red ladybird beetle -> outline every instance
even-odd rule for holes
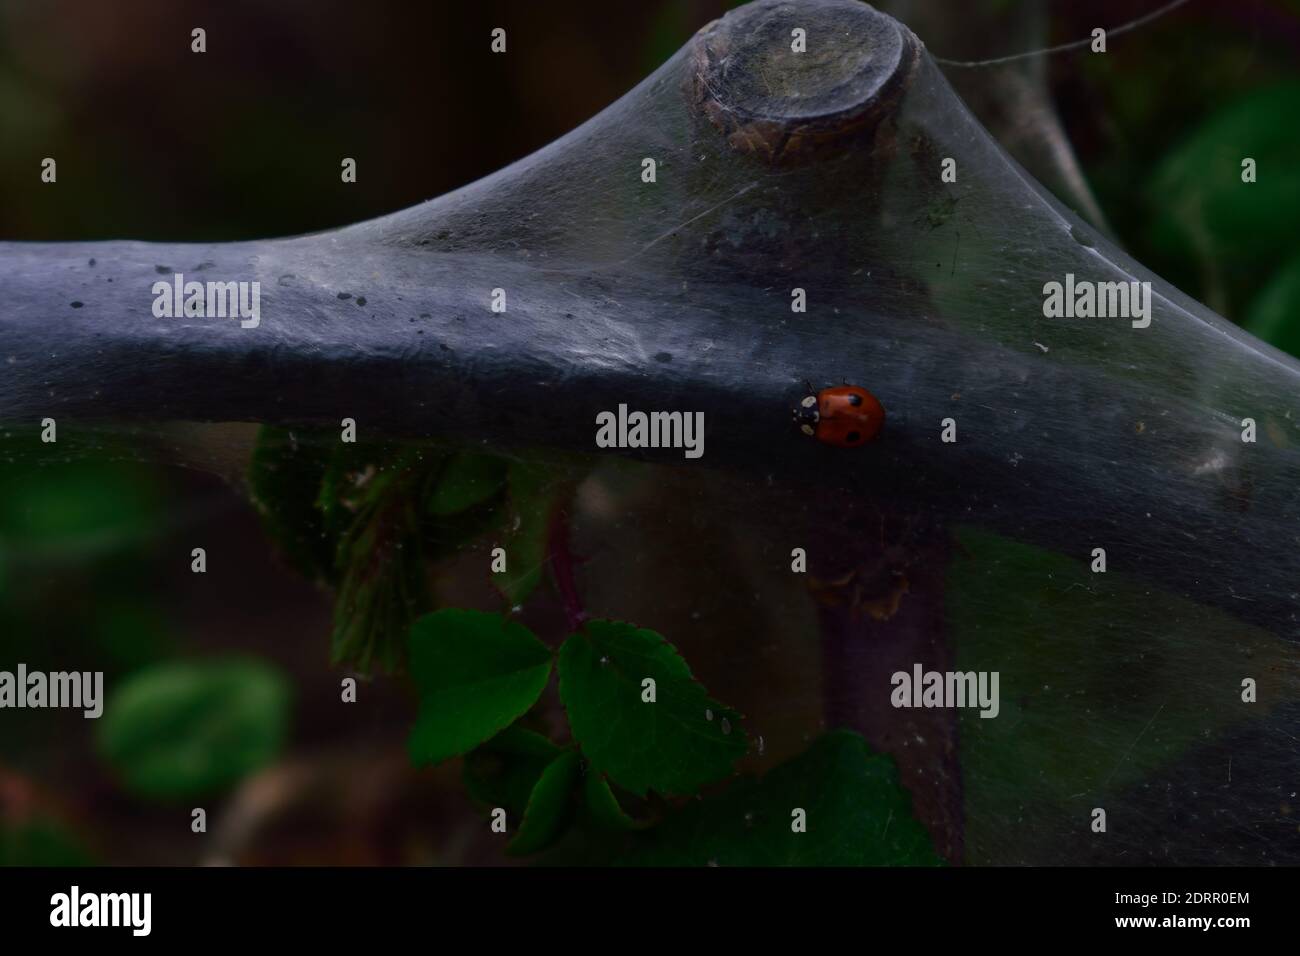
[[[812,387],[808,387],[809,393],[794,411],[794,419],[804,433],[828,444],[840,447],[853,447],[866,443],[877,435],[884,423],[885,411],[878,399],[866,390],[857,386],[846,385],[824,389],[814,394]]]

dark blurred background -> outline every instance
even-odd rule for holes
[[[717,0],[423,3],[339,0],[0,0],[0,241],[248,239],[326,229],[393,211],[455,189],[545,145],[616,100],[732,4]],[[484,862],[496,858],[476,829],[426,828],[431,818],[469,814],[452,768],[413,775],[400,747],[413,710],[408,696],[382,679],[363,684],[356,711],[338,706],[340,673],[328,667],[329,598],[281,566],[240,488],[201,470],[126,461],[110,454],[63,464],[0,461],[0,667],[105,670],[109,687],[177,660],[249,656],[251,672],[275,688],[247,705],[260,722],[279,727],[251,785],[252,766],[194,768],[203,799],[164,798],[126,786],[97,749],[94,723],[69,712],[5,712],[0,721],[0,863],[98,862]],[[1110,230],[1136,257],[1192,295],[1279,346],[1300,354],[1300,3],[1289,0],[1192,0],[1163,18],[1110,41],[1106,56],[1073,51],[1019,65],[1009,87],[1004,68],[953,68],[949,75],[996,135],[1066,202]],[[881,5],[913,25],[936,57],[986,59],[1086,37],[1095,26],[1116,26],[1163,5],[1158,2],[909,1]],[[1230,186],[1243,154],[1257,159],[1260,179],[1246,201]],[[213,839],[184,839],[195,806],[207,807]],[[1077,156],[1076,181],[1056,151],[1034,147],[1055,135]],[[497,25],[508,29],[509,54],[491,55],[488,33]],[[208,574],[190,574],[190,548],[207,547]],[[40,162],[57,158],[58,185],[40,183]],[[358,160],[358,183],[340,182],[341,158]],[[194,27],[207,30],[207,53],[189,52]]]

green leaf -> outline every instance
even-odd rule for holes
[[[375,663],[392,672],[405,659],[403,637],[409,633],[412,620],[429,605],[421,531],[414,491],[423,477],[420,472],[398,464],[373,474],[358,493],[357,512],[339,542],[336,566],[340,583],[336,597],[332,641],[332,661],[366,671]]]
[[[507,554],[507,572],[492,575],[494,585],[513,606],[520,606],[535,589],[542,579],[551,514],[557,496],[556,485],[549,470],[541,466],[512,462],[509,467],[508,482],[509,509],[505,547]]]
[[[549,764],[542,774],[531,794],[519,831],[506,848],[511,855],[526,855],[543,849],[554,839],[565,821],[575,780],[581,763],[576,752],[570,750],[562,753]]]
[[[425,558],[453,548],[481,527],[484,514],[455,515],[429,528],[422,519],[422,497],[431,477],[441,470],[447,455],[412,444],[342,443],[331,430],[262,428],[250,476],[254,496],[268,530],[292,564],[309,577],[330,582],[337,590],[331,644],[331,661],[369,672],[375,665],[392,672],[404,662],[405,640],[412,620],[430,605]]]
[[[157,798],[176,798],[221,791],[274,760],[285,740],[289,707],[289,690],[280,675],[268,665],[252,659],[220,662],[183,662],[158,665],[131,678],[110,697],[98,728],[98,749],[128,789],[140,795]]]
[[[1248,331],[1272,345],[1300,358],[1300,256],[1296,256],[1278,271],[1253,302],[1244,325]]]
[[[614,830],[637,830],[649,825],[648,821],[643,823],[630,816],[623,808],[603,775],[592,769],[585,775],[584,788],[584,800],[593,820],[600,826]]]
[[[426,461],[423,449],[413,445],[370,442],[342,443],[335,434],[328,436],[331,446],[328,464],[322,477],[315,505],[323,517],[327,537],[335,541],[354,524],[357,516],[372,508],[395,489],[410,492],[419,489],[421,482],[441,460],[437,455]]]
[[[165,491],[154,469],[127,462],[85,460],[6,468],[0,479],[0,534],[8,545],[19,547],[41,557],[76,559],[121,549],[137,543],[158,528]]]
[[[498,614],[447,608],[419,618],[411,629],[410,672],[421,694],[417,721],[407,744],[414,763],[437,763],[467,751],[508,727],[536,702],[549,679],[552,657],[550,650],[525,627]]]
[[[532,792],[543,772],[561,752],[560,748],[542,735],[514,724],[465,756],[462,779],[471,797],[486,808],[505,807],[510,820],[522,819]]]
[[[93,861],[75,837],[62,825],[51,820],[37,819],[16,826],[0,825],[0,867],[56,867],[93,865]]]
[[[1290,82],[1244,95],[1213,116],[1161,161],[1148,187],[1154,211],[1151,224],[1154,239],[1172,255],[1184,255],[1189,251],[1247,262],[1263,259],[1271,261],[1295,246],[1295,221],[1300,218],[1300,140],[1294,134],[1295,117],[1300,114],[1300,83]],[[1257,182],[1243,183],[1241,162],[1248,157],[1257,160]]]
[[[460,513],[484,502],[496,495],[506,483],[506,463],[499,458],[475,453],[463,452],[454,456],[437,478],[428,497],[426,507],[429,513],[436,516],[446,516]]]
[[[745,753],[746,744],[737,713],[713,701],[672,646],[657,633],[620,622],[592,621],[567,639],[559,655],[560,690],[574,736],[594,768],[639,797],[651,789],[664,794],[691,795],[703,785],[731,774],[734,761]],[[642,681],[650,677],[656,682],[656,702],[642,702]]]
[[[450,457],[446,467],[432,476],[423,506],[423,534],[426,547],[426,560],[433,562],[458,554],[470,543],[492,529],[501,530],[506,522],[506,496],[504,492],[507,466],[503,460],[472,453],[460,453]]]
[[[329,438],[319,429],[286,429],[264,425],[260,430],[252,458],[249,478],[252,500],[262,518],[264,528],[291,565],[308,579],[333,581],[334,577],[335,540],[326,533],[324,515],[316,503],[331,457]]]
[[[913,818],[911,795],[900,784],[896,768],[889,756],[874,753],[861,737],[846,730],[824,734],[803,754],[769,772],[761,781],[746,780],[733,786],[723,796],[691,803],[639,838],[621,862],[637,865],[802,866],[933,866],[942,864],[924,827]],[[806,832],[794,832],[794,811],[801,809],[806,813]]]

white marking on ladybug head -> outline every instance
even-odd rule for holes
[[[807,408],[815,406],[817,401],[816,396],[809,395],[804,398],[801,403],[802,407]]]
[[[807,424],[803,424],[801,427],[802,432],[807,435],[811,436],[815,434],[813,427]]]

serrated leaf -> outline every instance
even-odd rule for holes
[[[425,477],[437,464],[438,459],[427,462],[421,449],[396,444],[369,442],[339,442],[336,435],[330,435],[330,459],[322,477],[315,505],[322,515],[327,536],[335,541],[354,524],[356,516],[372,508],[396,486],[409,493],[420,490],[420,482],[415,479]]]
[[[333,581],[335,542],[326,532],[324,517],[317,504],[322,482],[330,463],[331,449],[320,431],[263,426],[259,431],[249,473],[250,495],[263,521],[263,526],[289,564],[309,579]]]
[[[340,582],[335,603],[332,639],[332,662],[367,671],[375,664],[392,671],[403,661],[403,640],[417,614],[429,604],[422,541],[415,503],[406,493],[406,483],[396,478],[360,513],[340,541],[336,567]]]
[[[424,564],[426,537],[421,521],[419,500],[429,476],[438,470],[444,457],[417,447],[392,444],[339,442],[335,432],[324,429],[261,429],[249,480],[266,527],[292,564],[309,577],[329,582],[336,590],[330,661],[365,672],[377,665],[391,672],[403,663],[406,637],[412,619],[429,606]],[[436,550],[457,529],[441,529],[449,532],[428,541]]]
[[[911,795],[901,786],[893,759],[873,752],[861,737],[846,730],[824,734],[806,752],[769,772],[762,780],[738,783],[719,797],[693,802],[641,836],[621,862],[636,865],[675,866],[926,866],[943,865],[925,829],[913,816]],[[795,810],[805,811],[806,832],[794,832]]]
[[[496,495],[505,485],[507,466],[502,459],[492,456],[468,452],[455,454],[433,483],[426,504],[427,511],[432,515],[441,517],[460,513],[482,503]]]
[[[506,849],[511,855],[524,855],[541,850],[553,840],[565,821],[580,763],[577,753],[571,750],[562,753],[546,767],[532,792],[518,832]]]
[[[410,673],[420,692],[420,710],[407,746],[414,763],[435,763],[466,752],[505,729],[528,710],[540,696],[550,675],[552,654],[525,626],[500,615],[468,610],[444,609],[417,619],[410,632]]]
[[[271,762],[279,752],[286,734],[289,703],[288,685],[268,664],[251,660],[168,663],[151,668],[126,681],[108,700],[98,730],[99,751],[128,789],[145,796],[160,798],[184,797],[222,790]]]
[[[489,809],[499,807],[506,808],[510,820],[522,819],[530,797],[542,773],[560,753],[561,749],[544,736],[515,724],[466,755],[461,777],[472,799]]]
[[[651,789],[666,795],[691,795],[702,786],[731,774],[734,761],[745,753],[746,745],[738,714],[711,699],[673,647],[659,634],[621,622],[593,621],[567,639],[559,655],[560,691],[574,736],[593,767],[635,795],[644,796]],[[656,681],[656,702],[642,702],[642,682],[648,677]]]

